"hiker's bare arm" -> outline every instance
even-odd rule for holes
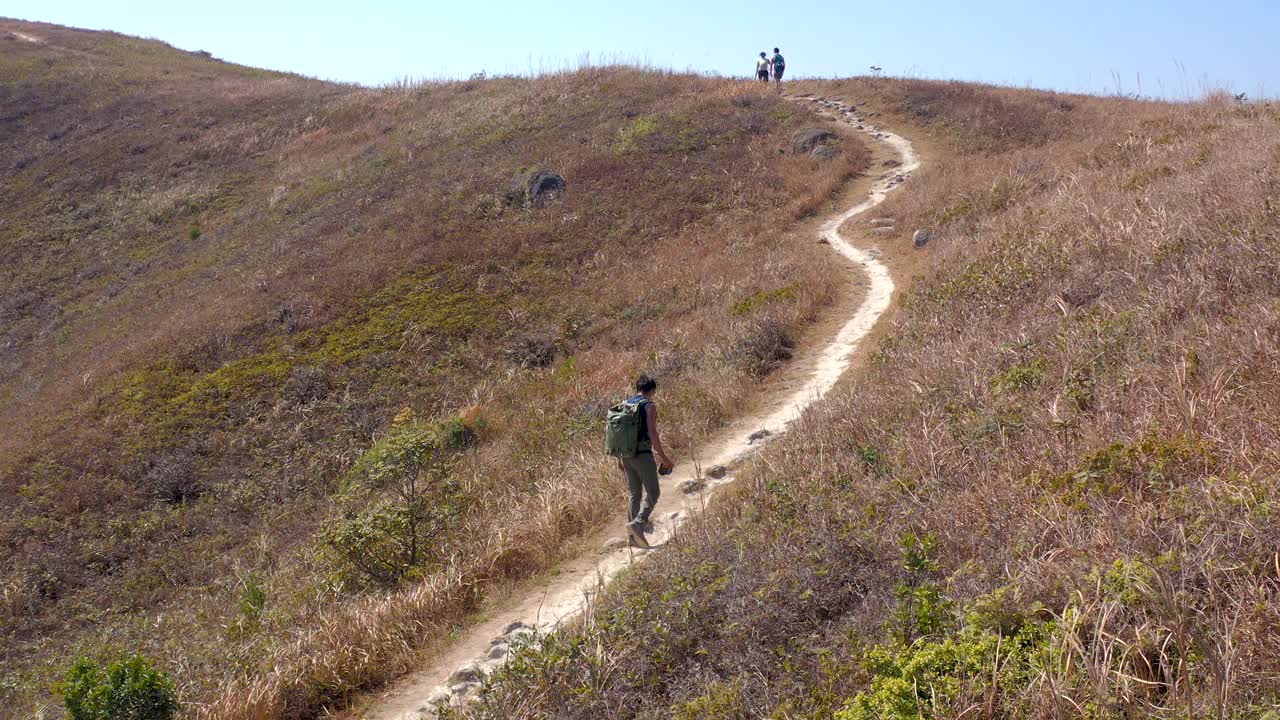
[[[653,450],[658,460],[665,465],[674,466],[674,463],[667,454],[661,440],[658,428],[656,412],[656,408],[653,403],[649,403],[645,408],[647,424],[649,431],[650,439]]]

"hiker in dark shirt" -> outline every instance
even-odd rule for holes
[[[646,375],[640,375],[634,386],[638,394],[628,402],[641,404],[639,437],[636,456],[618,458],[618,464],[627,480],[630,496],[627,528],[632,546],[649,547],[645,534],[648,522],[660,495],[659,473],[668,474],[674,467],[674,462],[667,453],[658,429],[656,405],[654,401],[657,385],[656,381]]]

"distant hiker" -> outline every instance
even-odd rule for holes
[[[780,92],[780,85],[785,69],[785,60],[776,46],[773,50],[773,55],[770,62],[773,78]]]
[[[654,401],[657,385],[655,380],[642,373],[635,382],[636,395],[625,402],[615,406],[608,411],[606,429],[606,452],[617,459],[618,466],[626,479],[630,495],[627,529],[632,546],[648,548],[645,530],[660,495],[659,474],[668,474],[675,464],[667,454],[658,430],[656,405]]]
[[[770,79],[770,71],[771,65],[765,52],[761,50],[756,65],[756,76],[758,80],[767,84]]]

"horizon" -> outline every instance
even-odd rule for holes
[[[814,2],[777,20],[745,17],[720,0],[688,10],[685,25],[675,30],[651,27],[654,20],[576,1],[560,3],[548,13],[505,1],[483,8],[444,5],[414,6],[399,1],[376,3],[357,16],[343,16],[344,6],[332,3],[307,14],[284,5],[261,8],[236,0],[217,9],[174,10],[153,0],[106,8],[83,0],[72,0],[54,10],[31,0],[19,0],[6,11],[14,19],[106,31],[158,40],[185,51],[205,51],[226,62],[373,87],[409,82],[461,80],[474,74],[530,76],[597,64],[630,64],[680,72],[746,77],[757,51],[781,47],[793,79],[864,76],[871,65],[883,66],[887,76],[941,79],[1099,95],[1122,95],[1190,101],[1217,89],[1261,99],[1274,97],[1271,80],[1280,70],[1265,29],[1280,22],[1280,9],[1249,0],[1228,3],[1206,18],[1187,0],[1175,0],[1159,5],[1141,1],[1117,10],[1097,0],[1087,0],[1065,14],[1054,8],[1026,8],[1005,0],[985,0],[985,14],[932,2],[909,10],[890,8],[847,9]],[[1071,24],[1092,8],[1094,20],[1109,14],[1111,22],[1090,36]],[[797,27],[796,16],[809,17],[815,7],[832,21]],[[778,36],[756,48],[734,38],[766,35]],[[617,40],[613,50],[590,47],[606,32]],[[725,30],[708,36],[700,28],[722,25]],[[509,20],[496,26],[487,20],[496,14]],[[892,33],[894,27],[911,27],[905,36]],[[1113,58],[1097,60],[1108,46]],[[251,11],[258,23],[242,22]],[[1146,5],[1161,13],[1146,15]],[[778,29],[757,26],[777,22]],[[1157,48],[1169,55],[1155,58]]]

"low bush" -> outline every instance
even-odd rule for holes
[[[727,354],[730,362],[758,376],[766,375],[791,357],[794,343],[787,325],[775,314],[767,314],[748,321],[742,326],[741,333]]]
[[[174,683],[166,674],[152,667],[142,656],[136,655],[103,666],[86,657],[79,658],[66,674],[61,691],[70,720],[168,720],[175,715],[179,707]]]

